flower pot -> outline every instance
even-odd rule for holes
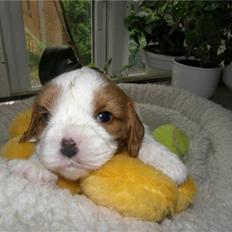
[[[185,89],[191,92],[200,96],[208,98],[212,96],[214,93],[218,84],[220,77],[221,71],[221,67],[211,68],[203,68],[184,64],[186,60],[181,59],[175,59],[173,64],[172,81],[172,85],[181,88]],[[190,63],[193,61],[192,63],[194,63],[198,62],[196,60],[188,60],[186,61],[190,61],[186,63]]]
[[[174,56],[170,56],[161,54],[157,54],[146,50],[144,50],[144,62],[146,67],[146,71],[149,72],[150,72],[155,69],[170,71],[172,71],[173,63],[173,62],[175,58]]]
[[[162,49],[157,45],[153,44],[149,44],[151,45],[148,45],[144,48],[143,57],[146,69],[147,72],[151,72],[158,69],[158,70],[165,71],[172,71],[173,66],[173,62],[175,58],[182,58],[185,53],[184,49],[168,50],[167,48],[166,50]]]
[[[223,69],[223,73],[222,78],[224,83],[228,88],[232,89],[232,62],[231,64],[227,66]]]

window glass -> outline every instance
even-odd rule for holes
[[[128,47],[129,51],[128,64],[128,75],[134,75],[144,73],[146,72],[143,56],[143,49],[142,49],[146,44],[146,43],[145,39],[141,38],[140,41],[140,48],[133,38],[132,33],[133,32],[129,32],[129,36]],[[134,0],[129,2],[129,14],[131,10],[137,14],[139,14],[139,5],[141,3],[135,0]]]
[[[22,10],[25,30],[26,44],[28,56],[32,87],[39,86],[38,71],[38,66],[40,58],[44,49],[48,46],[66,45],[70,44],[71,36],[74,41],[79,52],[82,64],[87,64],[91,62],[91,1],[79,0],[75,1],[71,0],[59,1],[38,1],[30,0],[28,1],[22,1]]]
[[[91,28],[91,1],[85,0],[64,0],[63,3],[68,24],[74,41],[77,44],[80,56],[80,58],[82,65],[86,65],[91,63],[91,33],[92,35]]]

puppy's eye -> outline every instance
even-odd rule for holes
[[[41,114],[41,119],[43,123],[47,123],[50,117],[50,114],[47,112],[45,112]]]
[[[102,122],[100,123],[105,123],[111,121],[112,119],[113,118],[111,113],[107,111],[103,111],[105,112],[100,112],[96,117],[97,121]]]

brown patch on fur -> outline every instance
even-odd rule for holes
[[[128,132],[127,143],[128,153],[133,156],[136,157],[138,156],[139,150],[141,146],[142,141],[144,137],[144,127],[141,121],[134,108],[134,105],[131,101],[128,105],[128,115],[127,122]]]
[[[138,154],[144,135],[144,129],[143,125],[136,112],[134,108],[134,104],[132,100],[114,83],[105,77],[103,77],[106,82],[106,86],[101,89],[95,93],[95,100],[94,104],[95,108],[95,115],[97,115],[101,112],[106,111],[110,112],[113,116],[112,120],[108,122],[101,124],[118,142],[118,151],[116,152],[127,151],[131,156],[135,157],[139,155]]]
[[[20,139],[20,142],[25,142],[30,140],[33,139],[37,140],[41,134],[44,128],[46,127],[48,118],[46,117],[50,115],[55,104],[56,100],[59,95],[60,89],[56,86],[49,83],[43,87],[37,96],[33,104],[32,116],[31,119],[29,126],[27,130]]]

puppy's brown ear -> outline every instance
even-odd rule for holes
[[[20,139],[19,142],[36,142],[38,139],[44,128],[45,127],[48,116],[48,115],[45,110],[36,103],[34,103],[33,109],[32,111],[31,120],[28,128],[24,133]]]
[[[127,126],[128,130],[127,143],[127,150],[129,155],[133,157],[137,157],[143,140],[144,134],[144,127],[141,121],[134,108],[134,104],[131,102],[129,102],[128,105],[128,111]]]

